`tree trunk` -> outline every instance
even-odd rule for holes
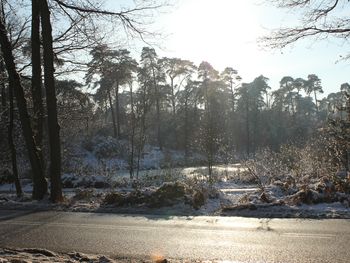
[[[159,148],[161,151],[163,147],[162,144],[161,132],[161,128],[160,107],[160,94],[155,75],[154,69],[152,66],[153,81],[155,93],[156,101],[156,112],[157,130],[157,139]]]
[[[162,150],[163,147],[162,142],[161,133],[160,112],[160,104],[159,99],[157,96],[156,104],[157,120],[157,137],[159,149]]]
[[[131,121],[130,119],[131,125],[130,146],[130,150],[129,165],[130,178],[131,180],[133,179],[134,171],[134,148],[135,130],[135,115],[134,110],[133,93],[132,84],[130,84],[130,96],[131,114]]]
[[[171,95],[172,107],[172,111],[174,118],[176,114],[176,104],[175,99],[174,84],[174,79],[175,78],[171,77]]]
[[[13,90],[16,98],[19,111],[20,118],[23,134],[28,152],[29,158],[31,165],[33,176],[33,199],[42,199],[47,192],[47,185],[38,153],[35,143],[31,126],[22,84],[21,83],[19,75],[16,70],[14,59],[12,52],[12,47],[7,35],[6,27],[0,18],[0,40],[1,48],[3,55],[8,74],[9,80],[9,89]]]
[[[232,145],[237,146],[237,136],[235,136],[235,115],[236,117],[235,110],[235,94],[233,86],[233,83],[231,79],[230,84],[230,86],[232,102],[232,107],[230,123],[231,131],[230,130],[231,134],[230,138],[231,140],[230,146],[232,147]]]
[[[208,114],[206,122],[206,140],[205,145],[206,143],[207,160],[208,164],[208,169],[209,183],[211,184],[213,183],[212,172],[213,161],[214,151],[214,136],[212,124],[212,120],[210,111],[206,114]],[[209,101],[208,100],[208,105],[209,105]],[[208,107],[209,110],[209,106]]]
[[[292,111],[292,116],[296,115],[295,114],[295,109],[292,96],[291,96],[290,100]]]
[[[317,99],[316,90],[314,90],[314,95],[315,101],[316,111],[318,114],[319,109],[318,108]]]
[[[189,156],[188,145],[188,137],[189,131],[188,133],[189,128],[188,117],[188,98],[186,94],[185,105],[185,125],[184,130],[185,128],[184,135],[184,142],[185,154],[185,158],[187,164],[188,154]]]
[[[140,129],[138,146],[137,161],[137,167],[136,178],[138,181],[139,176],[140,166],[141,153],[142,154],[145,142],[146,121],[147,108],[146,97],[146,91],[144,87],[142,94],[142,105],[143,109],[142,110],[142,114],[140,122]]]
[[[61,160],[60,129],[58,122],[57,111],[57,104],[55,88],[54,69],[54,59],[53,46],[52,31],[50,19],[50,13],[47,0],[41,0],[41,18],[42,32],[44,56],[44,79],[46,95],[46,99],[48,118],[48,131],[49,135],[50,157],[50,167],[51,189],[51,193],[50,197],[52,202],[59,202],[63,200],[62,194],[61,175]]]
[[[250,153],[250,132],[249,121],[250,123],[249,114],[249,109],[248,100],[246,103],[246,149],[248,157],[249,157]]]
[[[230,88],[232,100],[232,111],[234,114],[235,110],[235,96],[233,88],[233,84],[231,80],[230,82]]]
[[[11,154],[12,170],[13,175],[16,189],[16,193],[19,198],[22,194],[23,194],[19,179],[17,165],[17,159],[15,145],[13,139],[14,114],[14,106],[13,102],[14,100],[13,95],[13,91],[11,88],[9,91],[9,112],[8,110],[9,115],[7,121],[8,119],[8,142]],[[1,84],[2,104],[2,110],[4,113],[7,109],[7,102],[5,88],[6,88],[4,80],[1,80]],[[2,60],[0,62],[0,72],[1,74],[5,74],[5,67]]]
[[[110,106],[112,118],[113,126],[113,134],[116,139],[117,137],[117,130],[116,123],[115,114],[113,108],[112,98],[110,92],[109,88],[107,92],[108,94],[108,98]]]
[[[3,82],[3,80],[0,81],[2,81],[1,90],[1,105],[2,111],[5,111],[6,109],[6,100],[7,102],[6,95],[6,88]],[[1,73],[2,72],[5,70],[1,69]],[[1,63],[2,65],[2,62]]]
[[[116,118],[117,134],[117,135],[118,140],[121,134],[120,129],[120,117],[119,100],[119,82],[117,81],[116,85],[115,94],[116,110]]]
[[[6,91],[5,78],[3,77],[0,79],[1,83],[1,111],[4,112],[7,110],[7,97]],[[0,74],[4,76],[3,74],[5,74],[5,67],[4,62],[2,57],[1,55],[0,62]]]
[[[105,101],[102,103],[104,104],[105,112],[105,124],[109,123],[108,122],[108,103],[109,102]]]
[[[176,127],[176,100],[174,88],[174,77],[170,77],[171,83],[171,97],[172,109],[173,121],[172,119],[173,124],[174,138],[176,144],[174,145],[177,147],[179,146],[178,137],[178,133]]]
[[[14,90],[10,89],[9,90],[9,113],[8,134],[8,141],[11,154],[12,170],[14,180],[16,189],[16,193],[19,198],[23,194],[19,178],[17,166],[17,161],[16,150],[13,138],[14,115],[13,91]]]
[[[42,151],[43,129],[43,121],[44,111],[42,95],[42,87],[41,64],[40,41],[40,0],[32,0],[32,21],[31,38],[32,54],[31,58],[32,62],[32,76],[31,89],[33,101],[34,116],[33,117],[33,129],[35,141],[38,148],[39,157],[41,161],[44,172],[45,171],[44,167],[45,167],[43,155]]]
[[[255,156],[256,149],[258,144],[258,139],[256,138],[261,138],[258,135],[258,123],[259,119],[258,114],[258,109],[259,108],[255,107],[254,114],[252,118],[252,133],[253,131],[251,142],[252,148],[251,146],[251,151],[254,156]]]

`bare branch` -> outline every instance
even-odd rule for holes
[[[339,0],[335,0],[333,4],[326,8],[322,9],[318,9],[314,10],[314,18],[315,20],[319,20],[319,19],[328,15],[331,11],[335,9],[338,4]]]
[[[129,9],[125,11],[115,12],[104,10],[92,8],[82,7],[69,4],[66,3],[60,0],[53,0],[61,6],[80,12],[85,13],[91,13],[103,15],[119,16],[124,19],[127,14],[129,14],[141,11],[157,9],[163,6],[160,5],[148,6],[137,8],[135,8]]]
[[[26,20],[22,25],[20,29],[18,30],[17,34],[16,39],[12,41],[12,45],[13,49],[16,49],[20,43],[21,40],[22,42],[23,36],[25,33],[27,29],[28,31],[29,27],[28,25],[30,21],[31,20],[27,19]]]
[[[267,36],[260,38],[262,45],[269,48],[284,48],[302,39],[316,38],[316,40],[325,39],[331,37],[348,40],[350,35],[350,19],[341,13],[338,12],[342,6],[349,5],[349,0],[325,0],[321,1],[299,0],[288,0],[284,1],[280,0],[271,0],[270,2],[274,3],[277,7],[286,8],[297,8],[301,10],[300,24],[294,27],[283,27],[273,31]]]

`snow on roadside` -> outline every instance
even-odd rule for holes
[[[17,262],[21,263],[38,262],[50,262],[65,263],[69,262],[76,263],[80,262],[103,263],[130,262],[130,259],[113,259],[104,255],[94,255],[81,253],[77,252],[63,253],[58,253],[47,250],[46,249],[32,248],[17,249],[11,248],[0,248],[0,263],[10,263]],[[147,261],[139,259],[140,260],[133,260],[133,262],[147,262]],[[149,262],[153,262],[149,259],[148,262]]]
[[[292,198],[297,194],[285,193],[277,185],[270,185],[265,187],[265,191],[263,192],[258,188],[253,188],[246,189],[241,187],[241,189],[237,188],[227,189],[221,187],[221,191],[226,192],[225,198],[229,201],[223,206],[219,215],[228,216],[237,216],[267,218],[275,217],[280,218],[350,218],[350,209],[348,201],[344,200],[343,202],[337,201],[331,202],[312,203],[312,198],[309,204],[299,200],[296,201]],[[350,200],[350,196],[347,196],[348,200]]]
[[[174,259],[169,259],[159,254],[152,254],[149,256],[141,258],[112,257],[104,255],[99,255],[87,254],[79,252],[59,253],[44,249],[36,248],[0,248],[0,263],[25,263],[38,262],[75,263],[81,262],[100,263],[128,263],[132,262],[137,263],[165,263],[169,262],[178,263],[184,262],[189,263],[193,262],[198,263],[219,263],[224,261],[215,260],[213,261],[206,260],[202,261],[202,260]]]
[[[158,208],[151,208],[146,205],[141,205],[137,204],[122,206],[115,206],[103,205],[103,201],[106,195],[105,190],[89,188],[85,189],[70,189],[65,191],[66,201],[60,204],[53,204],[49,202],[48,197],[41,201],[32,200],[29,194],[25,194],[22,198],[17,198],[15,194],[9,195],[0,194],[0,207],[7,209],[20,209],[51,210],[81,212],[97,212],[143,214],[189,215],[215,215],[230,216],[263,217],[294,218],[350,218],[350,209],[340,202],[330,203],[323,203],[311,205],[304,204],[300,205],[290,205],[279,202],[270,203],[252,202],[245,201],[246,196],[251,195],[259,197],[259,190],[257,193],[255,188],[244,188],[240,185],[230,184],[225,185],[221,184],[222,188],[217,198],[208,198],[203,206],[196,210],[189,204],[183,202],[179,202],[175,204]],[[118,192],[131,193],[134,189],[122,188]]]
[[[138,190],[143,194],[147,192],[153,192],[166,182],[185,182],[191,189],[190,198],[194,198],[195,192],[204,191],[205,201],[199,208],[195,209],[186,200],[172,205],[159,208],[149,208],[147,204],[131,203],[115,206],[107,206],[103,204],[105,198],[108,193],[116,192],[125,196],[134,194],[138,195],[127,175],[122,174],[112,177],[97,175],[81,176],[74,174],[64,174],[62,179],[64,188],[65,202],[56,205],[49,202],[48,197],[42,201],[32,201],[30,194],[33,186],[27,180],[24,186],[25,194],[22,198],[16,198],[14,184],[0,185],[0,207],[12,209],[51,209],[67,211],[88,212],[140,213],[195,215],[224,215],[266,217],[299,217],[350,218],[350,209],[347,201],[340,202],[313,204],[308,205],[299,200],[297,204],[292,197],[295,192],[287,193],[278,185],[266,185],[264,195],[256,185],[239,182],[234,176],[239,166],[228,167],[218,166],[215,171],[218,181],[210,188],[205,177],[205,167],[178,168],[146,171],[140,175]],[[217,193],[209,198],[208,192],[212,187]]]
[[[241,216],[245,217],[268,218],[314,218],[319,219],[334,218],[350,219],[350,209],[345,207],[342,203],[337,202],[335,203],[324,204],[310,205],[305,205],[297,206],[277,204],[263,204],[257,205],[251,204],[242,206],[241,208],[237,207],[233,210],[231,207],[225,208],[218,214],[224,216]]]

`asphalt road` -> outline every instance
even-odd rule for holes
[[[167,258],[194,260],[226,260],[238,262],[350,262],[350,220],[257,219],[232,217],[173,217],[141,215],[137,216],[95,213],[42,212],[18,211],[5,211],[0,211],[0,247],[36,247],[49,249],[58,252],[67,252],[76,251],[94,254],[103,254],[115,257],[126,257],[147,259],[155,255],[161,255]]]

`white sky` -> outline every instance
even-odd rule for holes
[[[332,40],[319,42],[305,41],[298,42],[293,47],[282,50],[262,51],[256,40],[270,29],[296,22],[296,15],[287,10],[280,10],[268,5],[266,1],[263,5],[261,0],[178,0],[175,8],[171,8],[172,11],[162,14],[156,18],[155,28],[161,28],[168,37],[160,43],[161,49],[156,50],[159,56],[177,57],[190,60],[198,64],[203,60],[207,61],[220,71],[229,66],[237,69],[244,82],[250,82],[256,77],[262,74],[270,79],[270,86],[274,89],[278,88],[280,79],[284,76],[301,77],[306,78],[308,74],[316,74],[321,78],[325,93],[338,91],[341,83],[350,82],[348,75],[350,68],[349,62],[342,62],[336,63],[340,55],[347,54],[347,48],[338,41]]]

